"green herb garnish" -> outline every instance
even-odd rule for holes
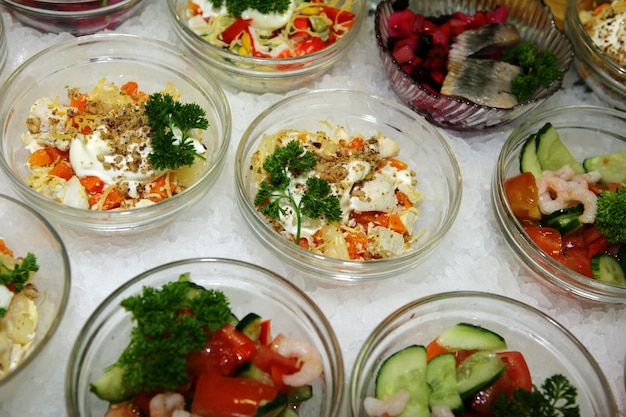
[[[190,135],[191,129],[205,129],[210,125],[205,116],[205,111],[197,103],[181,103],[175,100],[169,94],[153,93],[145,104],[145,110],[148,117],[149,123],[153,130],[152,145],[153,150],[149,157],[151,165],[157,169],[175,169],[187,165],[192,165],[195,157],[206,159],[201,154],[197,153]]]
[[[614,192],[609,190],[602,191],[598,194],[597,203],[596,225],[597,230],[601,232],[610,243],[626,243],[626,186],[622,186]]]
[[[124,369],[123,381],[125,386],[133,392],[149,391],[157,389],[173,390],[188,382],[187,355],[193,351],[199,351],[207,345],[207,329],[214,330],[227,323],[231,315],[228,300],[222,292],[203,288],[188,281],[188,275],[182,275],[178,281],[165,284],[159,289],[144,286],[142,294],[124,299],[121,303],[122,307],[132,313],[132,319],[137,323],[131,333],[131,341],[119,358],[116,364]]]
[[[297,177],[306,172],[310,171],[317,163],[316,157],[310,152],[306,150],[294,139],[285,146],[277,148],[273,154],[267,157],[263,167],[269,174],[269,181],[262,182],[253,203],[260,208],[261,213],[275,220],[279,220],[281,214],[286,215],[286,210],[280,206],[281,200],[286,200],[293,209],[297,220],[297,231],[294,242],[299,243],[301,226],[303,216],[313,219],[318,219],[324,217],[329,222],[340,221],[342,214],[339,199],[331,193],[331,188],[327,180],[317,177],[311,177],[306,180],[306,189],[298,201],[289,188],[291,177]]]
[[[32,253],[28,253],[22,260],[21,262],[16,263],[12,269],[8,267],[0,260],[0,285],[4,285],[6,286],[13,285],[16,292],[20,292],[24,290],[24,285],[30,277],[30,273],[38,271],[39,267],[37,264],[36,256]]]
[[[238,18],[245,10],[250,9],[256,10],[262,14],[271,14],[269,13],[283,14],[288,8],[291,2],[290,0],[210,0],[210,2],[214,7],[219,8],[225,3],[227,11]]]
[[[512,398],[508,398],[506,393],[502,393],[497,396],[493,403],[493,409],[495,417],[580,417],[580,411],[576,403],[577,389],[562,375],[556,374],[545,380],[540,390],[534,385],[532,391],[528,391],[524,389],[518,389],[512,392]]]
[[[526,101],[532,98],[538,87],[548,88],[551,83],[562,78],[564,73],[558,68],[558,59],[555,54],[550,51],[540,51],[536,45],[529,41],[524,41],[504,51],[501,57],[502,61],[521,67],[521,73],[511,81],[512,92],[520,102]]]

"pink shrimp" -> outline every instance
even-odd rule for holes
[[[320,353],[310,344],[302,340],[281,336],[275,339],[272,348],[281,355],[287,357],[296,358],[301,366],[297,373],[283,376],[283,382],[290,386],[302,386],[310,383],[320,376],[323,370],[322,359]]]

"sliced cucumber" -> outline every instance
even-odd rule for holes
[[[534,175],[536,179],[541,178],[542,174],[542,168],[537,157],[536,146],[536,134],[531,134],[522,146],[520,154],[520,172],[530,172]]]
[[[453,353],[444,353],[436,356],[428,361],[427,372],[427,381],[431,389],[431,393],[429,399],[429,404],[431,408],[435,405],[445,405],[456,414],[462,412],[464,408],[462,399],[457,388],[456,363],[456,359]]]
[[[286,408],[287,410],[288,403],[286,394],[279,392],[275,399],[260,406],[257,410],[253,417],[280,417],[284,415]]]
[[[507,347],[505,339],[503,337],[492,331],[479,326],[467,323],[459,323],[454,326],[446,330],[438,337],[437,342],[440,346],[444,347],[450,351],[467,350],[501,350]]]
[[[258,315],[254,313],[249,313],[242,318],[236,326],[237,331],[238,330],[254,341],[259,341],[260,338],[262,318]]]
[[[585,168],[573,156],[569,150],[562,141],[557,131],[552,124],[548,122],[536,133],[536,149],[537,159],[543,171],[548,170],[555,171],[560,169],[567,164],[573,169],[575,173],[585,173]]]
[[[133,393],[128,388],[124,386],[123,381],[124,368],[116,365],[113,365],[106,368],[103,375],[90,385],[90,391],[102,400],[115,403],[125,401],[132,397]]]
[[[427,360],[426,349],[424,346],[412,345],[395,353],[386,359],[381,365],[376,378],[375,395],[376,398],[393,398],[399,390],[407,390],[411,396],[404,410],[399,417],[430,417],[429,401],[430,391],[427,381]]]
[[[583,223],[579,219],[580,215],[584,212],[584,206],[580,203],[579,205],[559,210],[545,216],[541,220],[541,226],[550,227],[558,230],[563,235],[576,231],[583,227]]]
[[[479,391],[485,388],[493,383],[501,376],[505,369],[505,364],[495,353],[486,351],[479,351],[472,354],[462,361],[457,368],[457,388],[462,398],[466,400],[472,397]]]
[[[623,270],[626,271],[626,244],[622,244],[619,249],[617,253],[617,257]]]
[[[235,376],[242,378],[250,379],[268,384],[273,386],[274,383],[270,374],[262,370],[250,362],[246,362],[237,369]]]
[[[591,267],[594,278],[607,283],[622,286],[626,286],[626,276],[624,270],[617,259],[610,255],[606,254],[597,254],[591,257]]]
[[[310,385],[304,385],[302,386],[294,387],[290,387],[287,394],[289,404],[294,404],[309,400],[313,397],[313,387]]]
[[[626,151],[622,151],[616,153],[586,158],[583,162],[583,167],[587,172],[594,171],[598,171],[601,175],[600,182],[605,184],[612,183],[622,183],[626,182]]]

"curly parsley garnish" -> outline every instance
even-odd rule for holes
[[[16,263],[11,269],[0,260],[0,285],[10,286],[18,293],[23,291],[25,283],[29,280],[31,273],[39,270],[36,257],[34,254],[29,252],[21,261]],[[0,317],[3,317],[6,313],[6,309],[2,308],[0,311]]]
[[[225,2],[228,13],[238,17],[246,10],[249,9],[257,10],[260,14],[272,14],[270,13],[282,14],[288,9],[291,2],[290,0],[209,0],[212,5],[216,8],[221,7]]]
[[[150,162],[156,169],[175,169],[187,165],[192,165],[195,157],[205,158],[198,153],[190,136],[191,129],[205,129],[210,125],[205,116],[205,111],[197,103],[181,103],[175,100],[169,94],[153,93],[145,104],[145,109],[150,125],[153,130],[152,144],[153,150],[149,156]]]
[[[126,387],[133,392],[149,391],[157,389],[166,390],[173,390],[188,382],[187,361],[187,354],[193,351],[198,351],[205,347],[207,342],[207,329],[214,330],[227,323],[231,315],[227,298],[222,292],[203,288],[188,281],[188,275],[182,275],[179,281],[167,283],[160,288],[144,287],[142,294],[126,298],[121,302],[121,306],[132,314],[132,319],[137,323],[131,333],[131,341],[119,358],[116,364],[124,369],[123,380]]]
[[[538,417],[580,417],[580,411],[576,403],[577,389],[562,375],[556,374],[545,380],[540,390],[534,385],[532,391],[528,391],[524,389],[519,389],[514,391],[510,400],[506,394],[502,393],[498,395],[493,403],[493,409],[495,417],[525,417],[529,416]]]
[[[532,98],[537,88],[541,87],[548,88],[552,82],[559,80],[563,77],[563,73],[558,67],[558,59],[555,54],[550,51],[540,51],[536,45],[529,41],[524,41],[508,49],[503,52],[501,59],[506,62],[521,67],[521,74],[512,80],[511,84],[512,92],[520,102],[526,101]]]
[[[269,175],[269,181],[262,182],[253,203],[260,208],[261,213],[275,220],[279,220],[281,214],[286,215],[286,210],[280,206],[281,200],[286,200],[295,212],[297,223],[297,231],[294,242],[299,243],[302,219],[303,215],[314,220],[324,217],[328,222],[340,221],[342,214],[339,199],[331,193],[331,187],[327,181],[318,177],[311,177],[306,180],[306,189],[298,201],[289,188],[291,177],[297,177],[304,173],[309,171],[317,164],[317,160],[313,153],[306,151],[296,140],[292,140],[286,146],[278,147],[272,155],[268,156],[263,166]]]

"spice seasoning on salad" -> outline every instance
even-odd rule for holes
[[[114,364],[106,368],[102,376],[92,383],[90,389],[100,398],[111,403],[106,416],[164,415],[225,416],[243,416],[262,415],[270,409],[276,415],[283,415],[286,409],[295,410],[301,403],[313,397],[313,382],[322,374],[322,360],[319,352],[305,341],[290,338],[282,334],[272,337],[270,320],[251,312],[239,320],[231,312],[229,301],[221,291],[204,288],[192,282],[188,274],[182,274],[177,281],[170,282],[159,288],[144,287],[143,293],[122,300],[121,306],[131,313],[135,323],[129,344]]]
[[[597,46],[601,50],[621,67],[626,67],[626,0],[616,0],[609,3],[603,3],[593,10],[581,11],[579,15],[582,23],[592,39]]]
[[[2,379],[14,369],[21,362],[33,340],[38,319],[38,311],[34,301],[39,296],[36,286],[30,282],[33,275],[39,269],[35,254],[29,253],[24,257],[14,257],[13,251],[5,245],[4,240],[0,238],[0,379]]]
[[[307,55],[321,50],[334,43],[350,31],[354,23],[355,16],[351,11],[353,0],[347,1],[339,7],[336,0],[322,1],[285,0],[277,2],[230,0],[223,1],[215,0],[193,0],[188,3],[187,15],[189,28],[209,43],[239,55],[268,58],[287,58]]]
[[[119,87],[103,78],[89,94],[74,88],[68,90],[68,103],[62,104],[58,98],[40,98],[33,105],[26,121],[27,130],[21,137],[31,154],[27,160],[31,173],[28,184],[40,193],[69,206],[94,210],[128,209],[150,205],[180,193],[193,184],[204,173],[206,149],[202,143],[202,130],[208,126],[203,110],[194,103],[181,104],[179,91],[169,83],[162,92],[149,95],[140,90],[136,82],[130,81]]]
[[[368,139],[360,135],[352,136],[342,127],[323,122],[331,132],[287,129],[272,135],[265,135],[252,157],[251,171],[258,188],[254,203],[262,214],[266,216],[278,233],[306,249],[334,258],[348,260],[366,260],[398,256],[410,250],[412,244],[421,234],[414,231],[420,214],[419,207],[425,198],[418,189],[415,174],[406,163],[398,159],[401,150],[396,142],[380,133]],[[284,155],[299,156],[290,160]]]

